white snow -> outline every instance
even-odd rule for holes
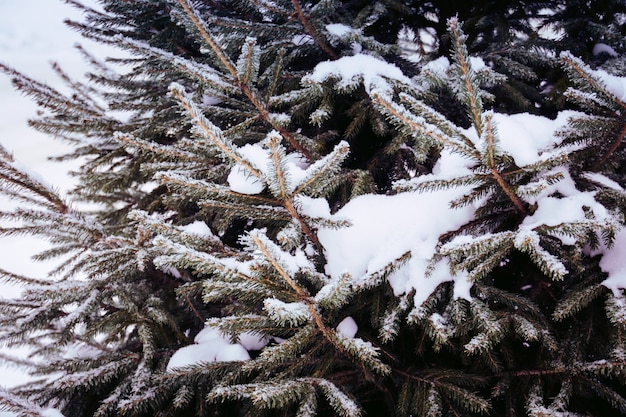
[[[445,263],[441,263],[429,277],[425,275],[430,260],[435,253],[439,236],[445,233],[456,229],[470,220],[473,216],[474,206],[468,206],[457,209],[450,209],[449,202],[458,196],[463,189],[447,189],[424,193],[411,192],[392,196],[376,195],[366,195],[355,198],[331,217],[349,220],[353,225],[339,229],[320,229],[318,234],[327,258],[326,272],[333,278],[338,279],[345,273],[350,274],[356,282],[369,274],[376,272],[408,251],[412,254],[410,261],[388,278],[395,294],[401,295],[416,289],[415,304],[420,305],[441,282],[454,280],[459,287],[458,296],[469,297],[465,276],[451,276]]]
[[[326,29],[329,33],[330,34],[337,37],[344,37],[350,34],[353,30],[352,28],[346,25],[342,24],[328,24],[327,26],[326,24]]]
[[[231,190],[241,194],[253,195],[261,193],[265,188],[265,184],[256,177],[252,175],[241,165],[237,164],[231,170],[227,178],[227,181]]]
[[[588,172],[583,174],[583,176],[591,181],[608,188],[619,191],[624,191],[623,187],[622,187],[616,182],[612,180],[604,175],[597,173]]]
[[[350,339],[354,338],[358,330],[358,325],[352,317],[348,316],[339,323],[336,328],[337,332],[345,337]]]
[[[469,59],[471,68],[476,72],[478,72],[486,68],[486,65],[482,58],[473,56],[470,56]]]
[[[237,361],[243,361],[251,359],[248,352],[241,343],[232,343],[215,328],[205,327],[194,339],[194,344],[186,346],[176,351],[172,356],[167,366],[167,371],[172,372],[179,368],[195,365],[202,363]]]
[[[432,60],[425,64],[422,69],[431,73],[439,77],[443,77],[447,73],[450,68],[451,64],[448,58],[444,56],[437,58]],[[479,72],[487,68],[488,68],[482,58],[473,56],[470,56],[469,59],[472,70],[476,72]]]
[[[555,184],[546,188],[536,197],[528,200],[538,205],[535,212],[523,220],[522,227],[533,229],[543,225],[550,226],[555,226],[565,223],[584,223],[588,221],[588,211],[594,215],[597,222],[611,222],[611,216],[605,207],[595,200],[595,192],[584,192],[577,190],[568,172],[563,169],[556,169],[552,172],[560,171],[564,178]],[[576,240],[574,236],[558,235],[557,237],[565,244],[573,244]],[[561,197],[553,196],[557,192]]]
[[[540,160],[542,155],[547,156],[553,153],[548,151],[554,145],[559,144],[559,137],[555,136],[555,132],[564,127],[567,123],[568,119],[579,113],[571,111],[562,111],[554,121],[545,117],[524,113],[508,115],[493,113],[493,122],[495,123],[502,148],[513,157],[516,165],[521,166],[532,164]]]
[[[261,193],[265,188],[264,182],[259,178],[255,176],[240,164],[236,164],[232,168],[227,180],[231,190],[243,194],[248,194],[252,195]],[[268,151],[257,144],[247,144],[237,149],[240,155],[254,167],[262,172],[267,172],[269,161]]]
[[[593,74],[601,80],[606,86],[608,91],[617,97],[620,101],[626,101],[626,77],[621,77],[613,75],[602,69],[594,70]]]
[[[238,338],[238,343],[242,346],[248,351],[260,350],[267,345],[269,341],[268,338],[252,333],[248,332],[243,332],[245,333],[240,334]]]
[[[45,417],[64,417],[64,416],[59,410],[52,408],[48,408],[44,410],[43,409],[42,416]]]
[[[424,65],[422,70],[430,72],[434,75],[439,77],[443,77],[450,66],[450,62],[448,58],[443,56],[430,61]]]
[[[205,222],[201,221],[195,221],[179,228],[191,234],[196,234],[202,236],[213,236],[212,232]]]
[[[446,319],[438,313],[434,313],[430,316],[430,320],[434,327],[440,331],[443,331],[446,327]]]
[[[386,91],[390,88],[386,79],[399,81],[407,84],[411,82],[402,72],[399,68],[392,64],[369,55],[361,54],[357,54],[352,56],[343,57],[333,61],[326,61],[317,65],[311,74],[303,78],[303,84],[312,83],[321,83],[329,79],[337,79],[339,88],[345,88],[362,82],[367,91],[378,89]]]
[[[624,293],[623,290],[626,289],[626,262],[624,262],[624,256],[626,253],[626,229],[622,229],[617,233],[613,247],[610,250],[605,248],[603,256],[600,262],[601,269],[609,275],[602,283],[605,286],[611,290],[616,297],[624,297]]]
[[[606,44],[602,43],[596,43],[593,48],[592,50],[592,54],[595,55],[599,55],[603,53],[607,54],[612,57],[618,57],[619,55],[612,47]]]
[[[230,189],[236,192],[244,194],[252,195],[261,193],[266,187],[266,176],[271,165],[270,152],[266,147],[266,141],[256,144],[247,144],[237,149],[239,154],[248,162],[262,173],[263,178],[259,178],[253,175],[245,168],[240,164],[236,164],[232,167],[227,179]],[[292,187],[288,191],[290,192],[305,178],[308,165],[301,154],[296,152],[286,156],[285,168],[291,180]],[[280,136],[278,132],[273,131],[268,136],[268,140],[276,136],[280,142]]]
[[[327,200],[322,198],[314,198],[302,195],[298,195],[295,199],[295,203],[300,212],[310,217],[314,218],[318,217],[322,218],[330,216],[330,208]]]

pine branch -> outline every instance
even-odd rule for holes
[[[320,47],[324,51],[333,59],[338,59],[339,57],[332,49],[329,45],[326,44],[319,33],[314,27],[303,11],[299,0],[292,0],[292,4],[294,7],[295,13],[298,19],[303,25],[306,31],[314,40]]]
[[[172,95],[177,98],[183,107],[191,117],[204,134],[211,142],[215,146],[227,157],[231,160],[241,165],[249,172],[260,180],[263,180],[263,174],[237,153],[233,144],[226,140],[223,136],[221,130],[202,115],[199,109],[196,108],[190,97],[187,96],[182,86],[173,85],[171,89]]]
[[[249,86],[254,83],[256,83],[258,75],[260,62],[260,50],[256,43],[256,38],[247,38],[242,48],[242,51],[239,59],[237,63],[238,74],[244,84]]]
[[[268,137],[268,145],[270,149],[270,162],[272,177],[270,181],[270,188],[277,198],[285,202],[290,199],[291,189],[290,183],[291,181],[289,172],[284,169],[284,159],[285,155],[283,150],[280,145],[281,137],[272,131]]]
[[[406,379],[417,382],[420,385],[424,385],[436,390],[441,394],[460,404],[475,413],[486,414],[491,410],[491,405],[489,401],[482,398],[475,394],[452,383],[446,381],[445,376],[441,377],[436,374],[431,377],[424,377],[420,376],[415,373],[410,373],[393,367],[392,372]]]
[[[285,17],[291,17],[291,11],[280,7],[272,0],[250,0],[250,2],[256,6],[261,9],[266,9],[278,15]]]
[[[494,132],[492,124],[491,117],[487,116],[485,119],[485,126],[484,126],[487,145],[488,163],[489,170],[499,186],[511,201],[517,210],[524,215],[528,214],[528,212],[525,205],[513,191],[511,187],[502,176],[497,168],[494,156]]]
[[[47,410],[21,396],[14,394],[2,387],[0,387],[0,401],[3,405],[0,405],[0,410],[9,411],[16,413],[21,416],[26,417],[44,417],[53,415],[51,409]],[[58,412],[55,411],[55,415],[59,415]]]
[[[568,52],[563,52],[560,57],[561,62],[565,64],[567,69],[574,72],[578,78],[574,80],[579,84],[584,85],[587,90],[598,92],[607,97],[608,97],[623,109],[626,109],[626,103],[619,98],[607,91],[603,83],[590,74],[589,67],[583,63],[580,59],[575,57]]]
[[[616,137],[608,150],[593,164],[591,170],[596,171],[619,149],[623,142],[626,137],[626,124],[624,124],[623,128]],[[626,110],[626,103],[624,107]]]
[[[334,331],[326,325],[323,318],[318,310],[315,298],[311,296],[307,290],[299,285],[290,275],[275,256],[269,246],[270,242],[262,235],[258,231],[254,231],[249,234],[250,239],[273,268],[295,293],[295,298],[304,304],[307,308],[309,317],[326,340],[339,352],[346,357],[356,361],[361,368],[367,379],[371,381],[375,381],[375,377],[371,376],[367,365],[379,373],[385,374],[389,369],[374,356],[375,348],[370,346],[367,350],[371,350],[370,354],[363,356],[356,353],[362,352],[365,346],[358,348],[354,346],[354,342],[341,337]]]
[[[247,84],[240,79],[236,67],[213,38],[193,8],[193,6],[189,4],[188,0],[178,0],[178,1],[202,38],[207,43],[217,56],[219,60],[226,69],[233,79],[235,83],[259,113],[260,118],[268,123],[284,137],[293,149],[299,152],[309,160],[313,160],[313,155],[297,141],[293,135],[274,121],[267,107],[256,95]]]
[[[471,117],[472,123],[477,132],[479,137],[482,136],[484,128],[482,118],[483,108],[482,101],[480,98],[478,86],[475,78],[475,74],[470,65],[467,48],[465,44],[466,39],[465,35],[458,26],[459,22],[457,18],[450,18],[448,21],[448,27],[451,34],[453,42],[452,49],[452,55],[458,71],[462,87],[462,96],[468,102],[467,106]]]
[[[373,91],[372,96],[373,102],[382,108],[386,113],[410,128],[414,132],[418,133],[442,146],[446,146],[457,152],[477,160],[481,159],[480,153],[474,149],[469,148],[466,143],[462,144],[456,142],[439,130],[420,122],[413,117],[409,116],[409,112],[390,101],[377,91]]]
[[[9,272],[4,270],[5,269],[0,269],[0,280],[11,283],[17,283],[24,286],[33,285],[39,285],[37,286],[45,285],[48,281],[37,279],[31,278],[21,275]]]
[[[206,159],[197,157],[195,153],[189,152],[174,148],[175,147],[161,145],[152,141],[143,140],[135,137],[129,134],[117,133],[115,139],[125,144],[130,145],[139,149],[153,153],[169,157],[170,158],[178,160],[185,160],[200,163],[207,163]]]
[[[288,211],[292,218],[296,220],[309,240],[314,244],[322,258],[323,265],[323,247],[316,234],[311,228],[296,208],[294,204],[294,194],[288,190],[287,183],[287,178],[288,172],[283,170],[282,165],[283,161],[280,150],[280,136],[271,133],[268,139],[268,144],[270,148],[270,158],[274,171],[274,181],[271,181],[272,184],[277,183],[279,188],[276,191],[277,196],[280,200],[284,208]]]
[[[210,33],[205,27],[196,11],[190,3],[186,0],[178,0],[179,3],[203,40],[207,43],[216,55],[218,59],[223,66],[233,78],[234,80],[239,81],[237,71],[235,65],[228,57],[221,48]]]
[[[10,188],[15,187],[20,194],[28,193],[42,198],[44,206],[56,212],[63,214],[69,213],[70,209],[63,200],[59,197],[57,193],[52,190],[48,186],[24,172],[14,166],[15,162],[12,155],[3,147],[0,146],[0,182]],[[41,206],[41,200],[36,203]]]
[[[101,108],[97,107],[93,101],[86,101],[78,95],[70,97],[64,95],[46,84],[36,81],[20,73],[12,68],[0,63],[0,72],[3,72],[12,77],[12,82],[16,88],[28,96],[32,97],[37,104],[43,108],[55,110],[59,109],[66,113],[73,114],[82,114],[93,117],[102,117],[103,113]]]
[[[298,185],[293,194],[296,195],[303,193],[304,194],[310,191],[316,183],[321,182],[326,177],[330,177],[337,171],[338,171],[341,164],[348,155],[350,149],[347,143],[342,141],[335,148],[331,153],[316,162],[307,169],[307,176]]]

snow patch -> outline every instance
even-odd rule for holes
[[[241,194],[253,195],[261,193],[265,188],[265,184],[256,177],[251,174],[244,168],[240,165],[235,165],[231,170],[227,178],[227,181],[231,190]]]
[[[294,200],[299,212],[307,216],[314,218],[318,217],[321,218],[328,218],[330,215],[330,208],[327,200],[322,198],[314,198],[302,195],[298,195]]]
[[[338,24],[330,24],[326,25],[326,29],[328,33],[339,38],[344,37],[350,34],[353,30],[352,28],[346,25],[337,23]]]
[[[252,195],[262,193],[266,186],[265,178],[261,179],[252,174],[242,164],[235,164],[231,169],[227,181],[231,190],[243,194]],[[267,174],[271,164],[269,150],[264,147],[264,142],[254,144],[248,144],[243,146],[238,149],[239,154],[252,166],[260,171],[263,176]],[[292,187],[291,192],[306,176],[306,170],[309,166],[302,154],[296,152],[286,155],[285,169],[287,175],[291,180]],[[278,132],[271,132],[270,135],[279,135]]]
[[[482,58],[478,57],[471,56],[469,58],[471,69],[477,72],[478,72],[486,68],[487,67],[485,63]]]
[[[609,275],[601,284],[611,290],[616,297],[624,297],[623,289],[626,289],[626,264],[624,261],[624,254],[626,254],[626,229],[622,229],[616,235],[613,247],[610,249],[604,248],[604,253],[600,263],[601,269]]]
[[[597,69],[599,70],[592,71],[594,75],[600,79],[604,84],[609,92],[615,96],[622,101],[626,101],[626,77],[621,77],[610,74],[606,71],[601,69]]]
[[[587,172],[587,173],[582,174],[582,178],[583,177],[599,185],[618,191],[624,191],[623,187],[618,183],[609,178],[602,174],[598,173]]]
[[[602,43],[596,43],[593,48],[591,53],[595,56],[602,54],[606,54],[612,57],[618,57],[619,55],[612,47],[606,44]]]
[[[445,74],[449,68],[451,64],[447,57],[443,56],[429,62],[424,66],[422,70],[425,71],[430,72],[435,75],[441,77],[445,76]]]
[[[204,236],[213,236],[212,232],[205,222],[201,221],[196,221],[180,227],[180,229],[188,233]]]
[[[167,366],[167,372],[172,372],[179,368],[210,362],[218,362],[241,361],[249,360],[250,356],[242,344],[238,343],[232,343],[226,338],[216,328],[206,327],[194,338],[194,344],[186,346],[176,351],[172,356]]]
[[[238,343],[244,347],[248,351],[255,351],[260,350],[266,346],[269,341],[267,337],[261,336],[257,334],[248,332],[243,332],[245,333],[240,334],[238,338]]]
[[[581,113],[571,111],[561,111],[555,120],[540,116],[524,113],[510,115],[493,113],[493,121],[496,127],[502,149],[512,156],[516,164],[521,167],[535,163],[544,158],[553,154],[553,147],[559,144],[561,138],[554,134],[567,125],[569,118]]]
[[[437,190],[426,193],[405,193],[393,196],[375,195],[366,195],[355,198],[335,214],[332,219],[348,219],[352,225],[341,229],[319,229],[318,236],[325,249],[327,261],[326,272],[335,279],[340,279],[346,273],[351,275],[357,281],[370,274],[377,272],[407,252],[411,252],[411,259],[387,278],[397,297],[416,289],[415,304],[420,305],[441,282],[455,281],[456,296],[470,299],[468,290],[471,286],[464,275],[451,276],[447,261],[440,262],[429,276],[427,270],[431,259],[436,252],[439,236],[455,229],[473,219],[474,207],[468,206],[457,209],[450,208],[449,202],[468,189],[461,187],[456,189]]]
[[[261,193],[265,189],[265,185],[262,180],[251,173],[242,164],[235,164],[231,169],[227,181],[231,190],[243,194],[253,195]],[[255,168],[264,173],[267,172],[269,163],[269,155],[267,150],[263,148],[258,144],[247,144],[237,149],[238,153]]]
[[[354,338],[358,330],[358,325],[352,317],[348,316],[339,323],[336,328],[337,332],[345,337],[350,339]]]
[[[59,410],[52,408],[48,408],[44,410],[43,410],[41,414],[44,417],[64,417],[64,416]]]
[[[311,74],[304,77],[302,82],[305,84],[310,83],[322,83],[329,79],[338,79],[338,87],[347,87],[360,81],[362,81],[366,89],[369,91],[379,88],[387,92],[389,88],[386,78],[408,84],[410,83],[410,79],[406,77],[398,67],[385,61],[369,55],[361,54],[357,54],[352,56],[343,57],[337,60],[323,62],[317,65]]]

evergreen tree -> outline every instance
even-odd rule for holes
[[[85,11],[85,21],[68,23],[85,36],[129,51],[133,57],[100,62],[83,51],[93,68],[86,83],[72,81],[58,69],[73,91],[67,96],[2,65],[17,87],[35,99],[45,113],[32,126],[75,145],[75,152],[62,158],[88,157],[78,173],[79,186],[65,199],[43,182],[20,170],[7,149],[0,153],[0,190],[21,206],[3,214],[3,235],[31,234],[50,240],[52,247],[35,258],[60,261],[48,277],[27,277],[0,270],[3,279],[24,285],[20,299],[0,301],[1,338],[5,345],[30,347],[29,360],[3,359],[27,368],[35,379],[26,386],[0,392],[1,406],[24,416],[50,415],[52,407],[67,416],[306,416],[321,415],[456,416],[626,415],[625,357],[626,305],[620,252],[626,249],[623,163],[626,107],[622,1],[607,1],[602,7],[565,1],[478,1],[452,8],[449,2],[273,1],[101,0],[102,12],[68,1]],[[564,41],[544,36],[546,29],[565,34]],[[94,210],[79,210],[79,201],[96,205]]]

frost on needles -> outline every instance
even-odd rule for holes
[[[414,12],[397,1],[364,5],[331,1],[155,2],[104,1],[103,13],[85,8],[86,23],[70,23],[83,35],[128,50],[134,56],[112,62],[132,68],[126,74],[85,54],[94,68],[88,85],[66,79],[74,93],[68,96],[3,66],[18,88],[36,99],[44,111],[32,126],[75,144],[76,152],[64,158],[86,157],[78,173],[79,186],[66,197],[20,167],[7,150],[0,153],[0,190],[19,206],[1,213],[3,235],[31,234],[48,239],[52,245],[35,259],[59,261],[48,277],[30,278],[0,270],[3,280],[25,286],[21,298],[0,300],[1,342],[31,349],[29,359],[1,358],[29,370],[34,380],[27,385],[0,392],[0,407],[22,415],[109,416],[360,416],[369,415],[410,416],[626,415],[625,350],[626,312],[624,262],[624,151],[626,94],[623,59],[616,53],[599,69],[548,41],[530,46],[536,29],[525,18],[515,21],[521,31],[506,41],[517,46],[506,53],[489,32],[445,14],[433,1],[420,6],[429,26],[420,31],[404,24],[390,42],[379,31],[401,13],[407,23]],[[562,75],[561,108],[549,114],[554,102],[529,91],[546,67]],[[547,26],[559,13],[533,16]],[[481,49],[481,38],[494,42],[492,49]],[[524,105],[530,96],[539,100],[532,110]]]

